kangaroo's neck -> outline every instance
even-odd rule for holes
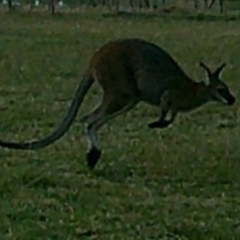
[[[200,106],[208,102],[209,100],[209,89],[206,85],[205,83],[201,82],[192,82],[192,94],[191,98],[192,98],[194,102],[194,98],[196,102],[196,104],[198,104]],[[194,90],[195,88],[195,92]]]

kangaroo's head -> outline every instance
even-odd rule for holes
[[[199,65],[201,67],[206,71],[208,78],[209,82],[207,86],[209,90],[210,96],[210,100],[217,101],[230,106],[234,104],[235,100],[235,98],[231,93],[227,85],[221,80],[220,79],[220,74],[225,66],[226,66],[226,63],[221,64],[215,71],[211,71],[208,66],[207,66],[202,62],[200,62]]]

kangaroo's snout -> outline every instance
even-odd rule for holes
[[[235,103],[236,99],[233,95],[229,94],[228,98],[226,99],[228,103],[229,106],[231,106]]]
[[[221,102],[226,105],[231,106],[235,103],[236,99],[232,94],[227,87],[222,88],[222,87],[218,89],[215,94],[215,98],[216,100]]]

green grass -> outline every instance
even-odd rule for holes
[[[85,157],[87,142],[83,132],[83,127],[78,118],[68,133],[60,140],[47,148],[37,151],[19,151],[0,149],[1,164],[0,173],[0,239],[28,240],[47,239],[75,240],[79,239],[118,240],[158,240],[162,239],[221,240],[240,240],[240,193],[239,102],[232,107],[225,107],[218,104],[210,104],[190,114],[180,115],[172,126],[163,130],[149,130],[146,124],[158,117],[158,109],[142,104],[127,114],[116,119],[101,130],[101,136],[104,153],[94,172],[89,172],[86,166]],[[240,80],[239,53],[240,30],[238,21],[223,21],[205,22],[166,18],[138,19],[104,18],[98,15],[83,13],[76,15],[64,15],[53,18],[47,14],[0,14],[0,66],[1,78],[0,83],[1,139],[19,141],[42,137],[52,131],[65,113],[81,75],[90,57],[99,46],[111,39],[122,37],[139,37],[155,42],[168,50],[191,77],[198,80],[205,78],[204,71],[196,64],[202,60],[213,68],[225,61],[229,64],[222,76],[239,99]],[[99,101],[101,93],[98,87],[94,86],[79,112],[79,116],[90,110]]]

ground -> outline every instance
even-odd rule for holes
[[[215,103],[209,104],[192,113],[179,115],[172,126],[163,130],[151,130],[146,126],[159,115],[156,108],[141,104],[127,114],[118,118],[107,125],[100,133],[104,153],[95,170],[91,172],[86,168],[85,155],[87,144],[82,125],[78,119],[95,105],[102,96],[97,84],[90,92],[83,105],[74,124],[65,136],[53,145],[39,151],[20,151],[0,149],[1,164],[0,173],[0,239],[36,240],[41,239],[75,240],[79,239],[118,240],[159,240],[163,239],[196,240],[227,240],[240,239],[240,201],[239,158],[240,154],[239,141],[239,102],[230,107]],[[179,63],[188,74],[197,81],[205,79],[205,73],[198,65],[198,61],[203,61],[213,69],[223,62],[228,64],[222,76],[235,96],[239,99],[240,79],[240,59],[239,48],[240,34],[239,21],[227,21],[223,18],[206,20],[202,19],[140,18],[105,18],[98,15],[82,13],[52,17],[47,14],[5,14],[0,15],[1,24],[0,47],[0,107],[1,111],[0,124],[1,139],[19,141],[42,137],[49,133],[57,126],[67,109],[81,75],[90,57],[96,49],[109,40],[121,37],[140,37],[154,42],[165,48]]]

